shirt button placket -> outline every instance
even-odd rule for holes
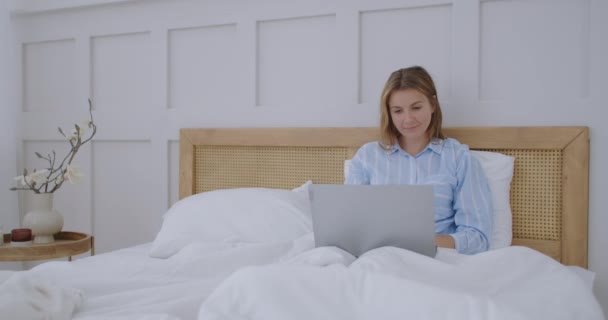
[[[410,175],[409,173],[410,179],[409,184],[416,184],[417,182],[417,161],[415,157],[409,156],[410,168]]]

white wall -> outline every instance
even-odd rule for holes
[[[447,126],[517,126],[582,125],[591,127],[590,233],[589,250],[590,270],[597,272],[596,291],[604,309],[608,311],[608,257],[602,244],[608,243],[608,215],[604,214],[601,198],[608,187],[608,149],[603,142],[608,138],[608,127],[604,126],[608,67],[608,3],[601,0],[405,0],[311,1],[297,0],[173,1],[65,0],[53,2],[31,0],[19,3],[16,30],[24,51],[18,56],[24,68],[14,76],[21,82],[24,150],[26,166],[37,165],[32,152],[63,146],[56,132],[56,125],[67,126],[86,117],[86,97],[93,97],[99,133],[94,143],[81,151],[76,159],[88,175],[81,187],[67,186],[56,195],[56,206],[66,217],[66,229],[94,232],[101,252],[152,240],[166,208],[177,199],[178,128],[186,127],[376,126],[378,92],[390,71],[415,64],[425,65],[437,81]]]
[[[6,2],[0,2],[0,138],[0,151],[0,191],[0,223],[4,233],[10,233],[10,230],[19,224],[18,198],[15,192],[9,191],[10,183],[17,172],[16,161],[17,155],[18,131],[19,121],[17,96],[18,94],[18,87],[14,78],[17,72],[16,65],[16,50],[14,42],[14,34],[12,25],[9,14],[9,8]],[[7,264],[5,268],[18,268],[19,264]]]

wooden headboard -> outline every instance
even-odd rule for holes
[[[587,127],[470,127],[470,128],[445,128],[446,135],[469,145],[471,149],[504,153],[515,157],[515,167],[511,190],[511,205],[513,213],[513,245],[527,246],[542,252],[567,265],[576,265],[587,268],[589,158],[589,132]],[[340,184],[344,182],[343,168],[345,159],[350,159],[362,144],[377,139],[378,129],[374,128],[256,128],[252,129],[180,129],[180,199],[193,194],[218,189],[244,187],[294,188],[309,180],[318,183]]]

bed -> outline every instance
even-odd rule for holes
[[[383,248],[356,261],[338,250],[314,247],[310,218],[306,214],[308,180],[317,183],[343,183],[345,163],[363,143],[376,139],[376,128],[264,128],[242,129],[181,129],[180,134],[179,201],[169,209],[157,237],[150,243],[71,262],[49,262],[24,272],[0,273],[0,309],[16,318],[28,313],[53,314],[55,319],[220,319],[400,318],[409,317],[468,319],[503,319],[570,318],[603,319],[602,311],[592,292],[593,274],[587,270],[587,242],[589,135],[587,127],[552,127],[486,128],[446,128],[446,133],[475,149],[515,157],[508,199],[512,212],[512,245],[470,258],[447,252],[441,258],[426,260],[412,253]],[[436,307],[437,299],[445,299],[442,309]],[[475,276],[482,287],[468,283]],[[34,292],[47,292],[42,297]]]

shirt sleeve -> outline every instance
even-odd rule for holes
[[[365,148],[361,147],[350,161],[348,164],[347,172],[345,176],[345,184],[363,184],[365,185],[370,184],[369,172],[370,171],[366,169],[365,160],[367,157]]]
[[[469,254],[473,254],[489,250],[490,245],[490,241],[493,219],[491,193],[485,174],[479,162],[475,159],[468,149],[461,155],[457,170],[458,183],[455,190],[454,199],[454,208],[455,212],[454,221],[456,225],[456,232],[450,235],[455,239],[455,248],[460,253]]]

